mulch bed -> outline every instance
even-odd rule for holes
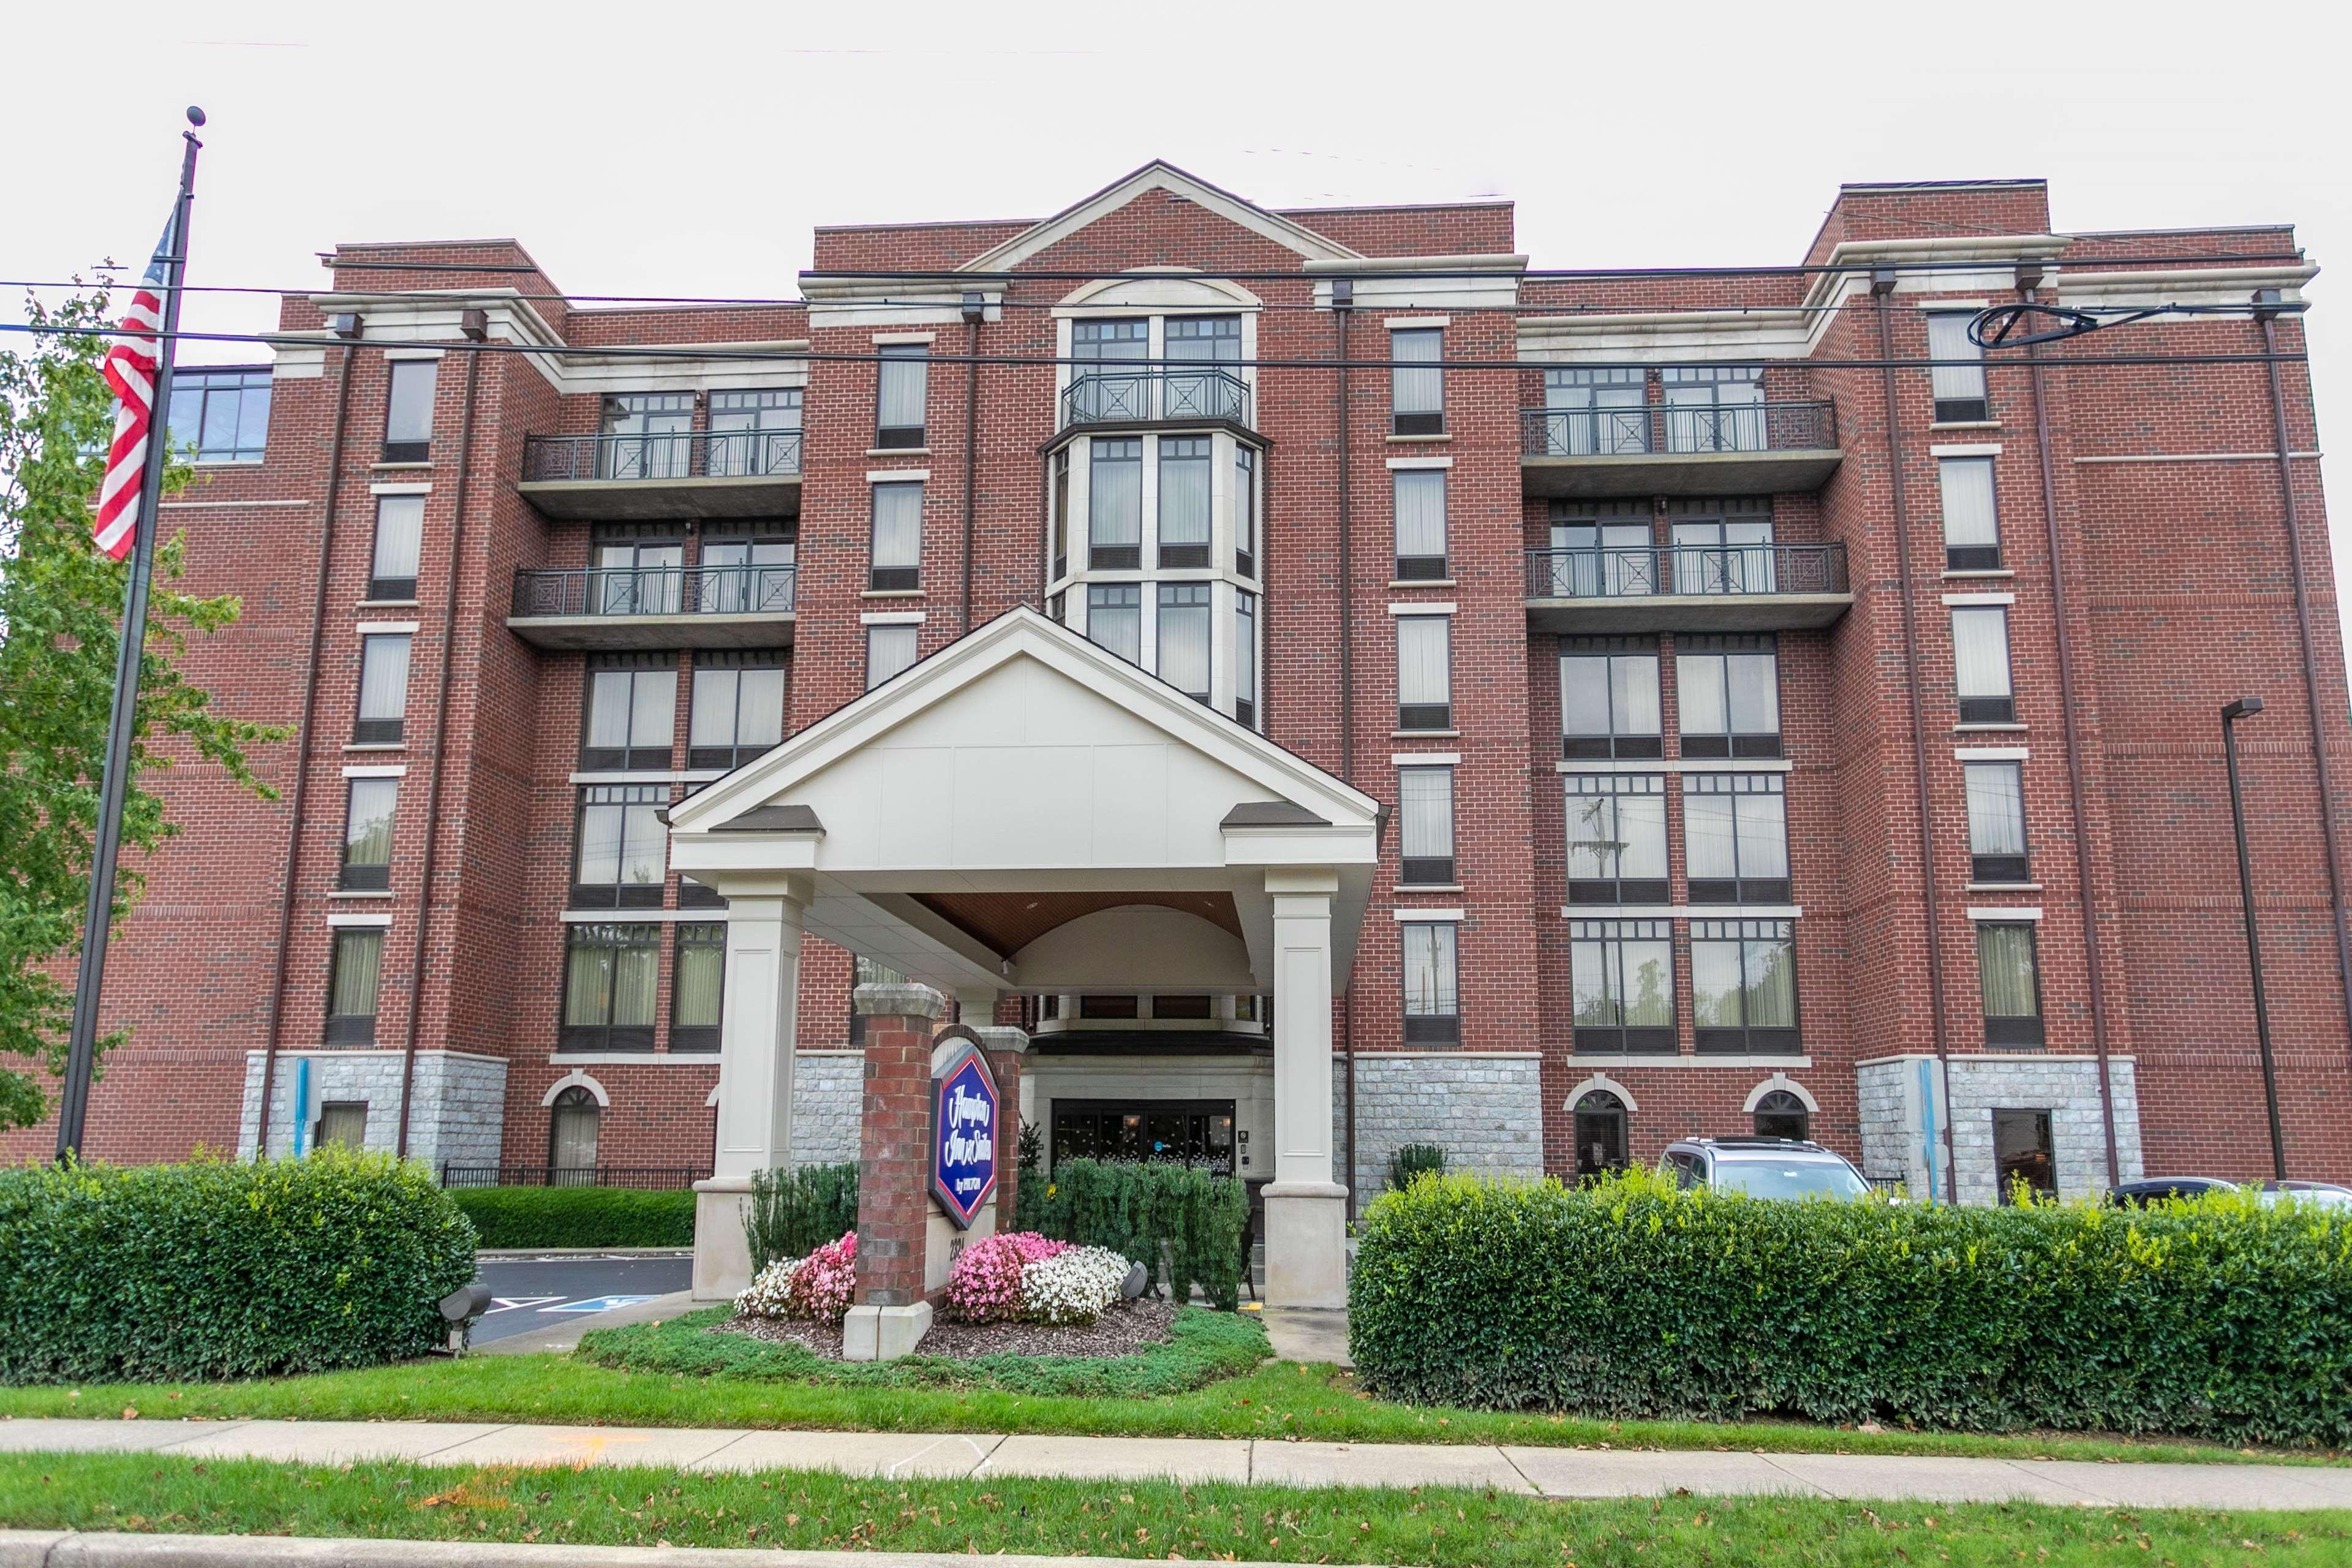
[[[1150,1300],[1117,1302],[1090,1325],[1050,1325],[1028,1323],[971,1324],[936,1319],[916,1353],[965,1359],[998,1354],[1100,1358],[1128,1355],[1170,1339],[1176,1309],[1172,1303]],[[839,1325],[767,1318],[738,1317],[715,1326],[712,1331],[741,1333],[767,1342],[796,1343],[826,1359],[841,1360],[843,1336]]]

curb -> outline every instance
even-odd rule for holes
[[[295,1564],[304,1568],[970,1568],[972,1558],[951,1554],[700,1548],[586,1546],[397,1540],[0,1531],[0,1568],[243,1568],[248,1564]],[[1074,1563],[1127,1563],[1131,1560],[1006,1555],[987,1559],[1003,1568],[1064,1568]],[[1237,1568],[1269,1568],[1246,1563]]]

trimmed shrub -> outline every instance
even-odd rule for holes
[[[751,1195],[744,1207],[745,1233],[755,1276],[777,1260],[803,1258],[819,1247],[857,1227],[859,1192],[859,1165],[854,1162],[823,1165],[803,1165],[793,1169],[753,1173]]]
[[[363,1366],[422,1354],[446,1338],[437,1301],[474,1278],[475,1228],[422,1164],[325,1148],[301,1159],[236,1163],[213,1160],[133,1168],[37,1165],[0,1170],[0,1382],[223,1380]]]
[[[480,1247],[495,1248],[631,1247],[685,1247],[693,1244],[695,1194],[689,1190],[656,1191],[584,1186],[452,1188],[450,1196],[478,1228]]]
[[[2305,1205],[2265,1207],[2246,1193],[2131,1210],[2048,1204],[1993,1208],[1764,1199],[1693,1189],[1638,1171],[1582,1188],[1437,1176],[1380,1197],[1365,1214],[1350,1291],[1350,1347],[1365,1385],[1394,1399],[1487,1407],[1570,1409],[1598,1416],[1733,1419],[1766,1415],[1993,1431],[2032,1427],[2191,1435],[2232,1443],[2352,1445],[2352,1215]]]
[[[1023,1184],[1020,1206],[1024,1227],[1082,1246],[1098,1247],[1144,1262],[1168,1297],[1181,1306],[1197,1283],[1212,1305],[1226,1311],[1237,1308],[1242,1269],[1241,1239],[1249,1212],[1246,1193],[1241,1182],[1174,1163],[1114,1162],[1072,1159],[1057,1162],[1050,1180]]]
[[[1398,1148],[1391,1157],[1388,1171],[1388,1187],[1392,1190],[1408,1187],[1415,1178],[1423,1174],[1442,1174],[1446,1167],[1446,1153],[1441,1146],[1423,1143],[1408,1143]]]

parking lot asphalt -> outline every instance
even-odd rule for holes
[[[478,1344],[560,1325],[593,1326],[602,1313],[689,1288],[692,1255],[682,1250],[673,1255],[608,1255],[565,1253],[544,1256],[483,1258],[478,1271],[490,1286],[494,1299],[490,1309],[474,1326],[472,1341]]]

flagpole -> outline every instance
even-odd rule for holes
[[[79,1155],[93,1072],[104,966],[110,933],[123,804],[127,791],[152,578],[153,542],[169,442],[168,419],[189,234],[194,168],[201,143],[192,130],[184,133],[184,160],[166,266],[159,352],[123,621],[121,632],[87,910],[58,1121],[56,1156],[61,1163]],[[186,117],[194,128],[205,123],[202,110],[191,106]]]

